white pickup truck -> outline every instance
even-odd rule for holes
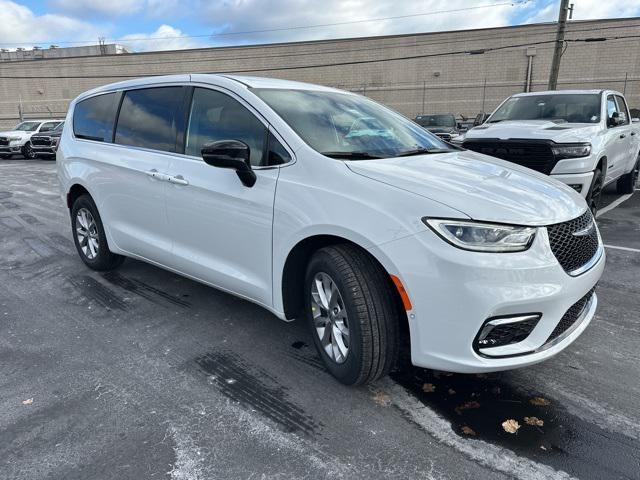
[[[603,187],[615,181],[619,193],[633,193],[640,166],[640,126],[637,119],[631,119],[627,102],[621,93],[608,90],[566,90],[516,94],[506,99],[490,116],[485,123],[468,131],[462,144],[464,148],[507,160],[549,175],[567,184],[582,194],[593,211],[597,211]]]
[[[7,131],[0,131],[0,158],[9,158],[13,155],[17,154],[21,154],[28,159],[35,159],[38,153],[32,149],[30,139],[35,134],[52,132],[64,119],[48,119],[46,120],[30,120],[24,121],[17,125],[14,129]]]

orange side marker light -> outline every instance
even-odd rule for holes
[[[407,292],[403,285],[401,281],[398,277],[394,275],[390,275],[391,278],[402,300],[403,305],[406,311],[410,311],[413,307]]]

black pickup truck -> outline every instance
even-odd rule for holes
[[[48,158],[55,157],[59,141],[63,130],[64,122],[61,122],[56,128],[44,134],[36,134],[32,136],[30,140],[31,148],[35,154],[35,157],[46,157]]]

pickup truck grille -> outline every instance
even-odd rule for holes
[[[30,141],[32,145],[39,146],[50,146],[51,144],[51,138],[49,137],[41,136],[37,136],[39,137],[33,136]]]
[[[9,141],[7,137],[0,137],[0,146],[5,146],[9,145]]]
[[[452,136],[450,133],[446,133],[442,132],[443,133],[436,133],[434,134],[443,140],[448,142],[451,140]]]
[[[525,140],[511,140],[507,141],[495,140],[476,140],[473,139],[464,141],[463,147],[467,149],[509,161],[546,174],[550,174],[555,164],[555,159],[550,144],[543,142],[533,142]]]
[[[566,272],[571,274],[589,262],[595,256],[598,251],[599,245],[599,239],[596,225],[590,210],[587,210],[584,214],[577,218],[566,222],[548,226],[547,228],[551,249],[558,261]]]

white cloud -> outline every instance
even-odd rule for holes
[[[261,30],[294,26],[338,23],[359,20],[392,17],[432,12],[449,12],[430,15],[413,16],[399,19],[300,29],[237,35],[213,36],[215,43],[220,44],[242,42],[263,42],[376,35],[502,26],[510,24],[512,17],[521,11],[522,7],[506,5],[476,8],[485,5],[495,4],[496,0],[482,0],[471,3],[467,0],[424,0],[420,2],[409,2],[357,0],[326,0],[320,5],[316,0],[273,0],[268,2],[257,0],[225,0],[203,4],[202,21],[212,25],[215,31],[221,33]]]
[[[169,25],[163,24],[155,31],[151,33],[138,33],[130,34],[118,39],[118,43],[121,44],[134,51],[176,50],[181,49],[196,48],[204,46],[197,40],[192,38],[188,38],[182,31]]]
[[[106,32],[104,28],[68,16],[56,14],[35,15],[29,8],[8,0],[0,0],[0,42],[3,47],[14,48],[19,46],[28,48],[34,45],[58,40],[73,41],[84,41],[95,38],[95,44],[99,36],[103,36]]]
[[[616,18],[636,16],[640,15],[640,0],[575,0],[572,19],[577,20],[582,20],[608,18]],[[559,11],[558,1],[547,1],[545,2],[541,1],[528,8],[532,12],[526,19],[524,23],[535,23],[557,21]]]

